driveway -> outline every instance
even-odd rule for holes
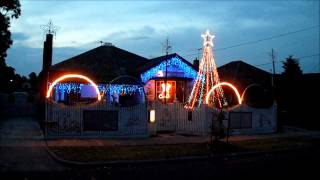
[[[43,135],[39,125],[35,119],[30,117],[18,117],[14,118],[10,118],[6,119],[0,121],[0,172],[39,172],[60,171],[65,170],[65,168],[52,159],[50,155],[47,152],[45,143],[43,139]]]

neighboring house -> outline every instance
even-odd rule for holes
[[[233,61],[219,67],[218,70],[220,76],[220,80],[229,82],[233,84],[237,87],[240,92],[244,91],[246,87],[252,84],[258,84],[264,87],[265,88],[271,88],[271,79],[272,75],[270,73],[256,67],[244,62],[239,60],[240,61]]]

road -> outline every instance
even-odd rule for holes
[[[43,140],[43,135],[39,125],[35,119],[30,117],[19,117],[2,120],[0,122],[0,173],[9,172],[39,172],[60,171],[64,170],[64,167],[54,161],[49,155],[46,150],[46,146]]]
[[[308,179],[314,175],[318,176],[318,172],[320,160],[320,147],[313,147],[305,149],[295,150],[284,152],[246,156],[237,156],[227,159],[224,157],[209,159],[182,161],[157,163],[117,165],[101,167],[71,167],[65,166],[54,161],[49,155],[43,142],[43,137],[38,124],[33,118],[13,118],[5,121],[1,121],[0,128],[0,139],[1,151],[0,158],[1,180],[10,179],[89,179],[93,180],[104,179],[184,179],[200,179],[235,178],[246,177],[259,178],[300,177],[303,179]]]

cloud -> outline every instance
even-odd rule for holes
[[[29,36],[27,34],[23,33],[12,33],[12,39],[22,41],[20,40],[25,40],[29,38]]]
[[[22,14],[20,18],[12,21],[12,28],[14,44],[8,56],[8,61],[16,68],[18,72],[39,71],[42,65],[42,48],[45,35],[40,26],[52,19],[54,24],[60,27],[54,40],[54,63],[98,46],[98,41],[110,42],[121,48],[146,57],[154,57],[163,55],[161,44],[168,36],[173,46],[173,52],[177,52],[191,61],[197,56],[197,48],[202,47],[201,33],[208,29],[216,35],[214,41],[216,49],[230,46],[244,42],[255,40],[319,24],[319,1],[292,1],[270,2],[242,1],[238,2],[232,1],[223,2],[219,1],[141,1],[134,2],[122,1],[68,1],[64,2],[54,1],[22,1]],[[293,54],[301,56],[318,52],[319,46],[319,29],[251,45],[238,47],[216,52],[217,64],[221,65],[235,59],[244,59],[248,62],[254,64],[269,62],[268,51],[274,47],[279,53],[279,59],[284,58],[288,54]],[[26,68],[21,62],[30,62],[30,67]],[[309,61],[315,62],[319,57],[315,57]]]
[[[134,37],[129,37],[128,40],[143,40],[151,38],[148,36],[136,36]]]

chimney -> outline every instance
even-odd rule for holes
[[[193,62],[193,64],[198,72],[199,68],[199,60],[196,58]]]
[[[47,72],[50,67],[52,64],[52,52],[53,38],[53,34],[49,33],[47,34],[46,35],[46,40],[44,41],[43,56],[43,68],[42,68],[44,72]]]

